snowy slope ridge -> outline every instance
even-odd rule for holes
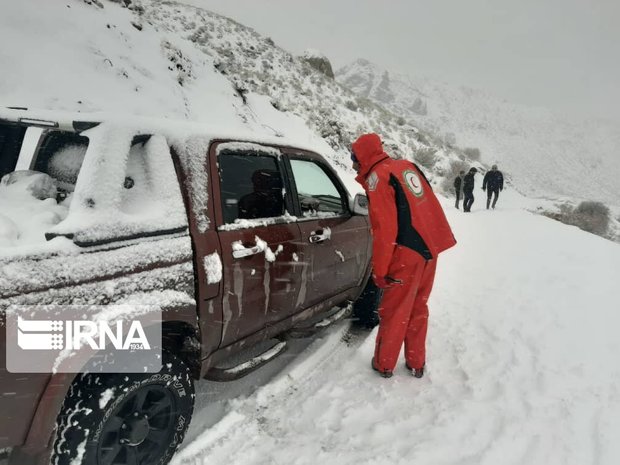
[[[237,465],[271,464],[316,465],[404,464],[549,465],[617,464],[620,454],[620,366],[617,361],[620,345],[617,330],[620,319],[613,297],[620,279],[620,248],[617,244],[509,206],[504,210],[463,215],[445,205],[459,245],[442,256],[430,305],[428,373],[422,380],[413,379],[400,364],[393,378],[385,381],[370,369],[374,331],[359,348],[346,346],[339,332],[326,339],[321,349],[311,348],[276,380],[249,397],[232,401],[224,418],[177,454],[174,465],[198,465],[222,462]]]
[[[349,167],[348,148],[353,138],[364,132],[373,131],[380,133],[393,155],[411,157],[415,151],[428,145],[415,127],[400,124],[397,117],[380,107],[362,99],[311,67],[304,58],[295,57],[275,45],[272,40],[232,20],[204,10],[167,1],[144,0],[130,2],[130,9],[115,2],[25,0],[4,5],[0,23],[0,40],[12,47],[4,47],[0,53],[2,69],[12,71],[0,73],[0,104],[77,111],[105,111],[213,122],[271,133],[281,133],[312,144],[340,168]],[[446,163],[455,155],[437,146]]]
[[[361,59],[336,71],[337,80],[361,96],[368,98],[405,117],[414,124],[433,132],[441,133],[447,139],[462,147],[477,147],[481,149],[482,159],[486,164],[499,163],[506,173],[510,174],[516,188],[526,195],[547,197],[568,196],[580,200],[584,199],[602,201],[613,206],[620,206],[620,191],[617,186],[620,173],[620,130],[617,124],[604,121],[574,121],[564,116],[556,115],[545,109],[511,104],[478,90],[463,87],[457,88],[440,82],[395,73],[382,69],[366,60]]]
[[[28,0],[4,5],[1,18],[0,36],[4,43],[11,43],[12,47],[3,47],[0,58],[4,72],[0,73],[0,104],[59,110],[82,111],[103,111],[163,118],[170,118],[220,123],[233,128],[242,126],[259,130],[263,125],[252,118],[248,110],[236,102],[230,82],[213,68],[213,58],[199,51],[187,41],[176,37],[168,37],[149,27],[136,28],[138,13],[107,2],[105,10],[78,0],[66,2],[48,2],[44,0]],[[269,120],[269,113],[262,115]]]
[[[330,160],[337,166],[350,166],[349,151],[350,143],[360,134],[371,131],[380,133],[386,145],[395,156],[412,157],[418,149],[428,146],[430,137],[423,137],[417,128],[402,124],[397,116],[365,99],[360,98],[308,64],[308,60],[318,56],[321,52],[311,51],[302,57],[295,57],[274,44],[271,39],[229,19],[201,9],[164,3],[159,5],[143,2],[146,7],[142,18],[159,30],[177,34],[185,38],[206,54],[214,58],[214,65],[218,72],[229,78],[236,92],[243,99],[248,93],[256,93],[267,96],[272,107],[286,115],[297,115],[335,151]],[[438,146],[439,156],[444,156],[446,163],[457,155]]]

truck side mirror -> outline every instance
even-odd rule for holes
[[[356,194],[354,198],[351,203],[351,209],[355,215],[359,215],[368,216],[368,206],[369,202],[367,197],[362,194]]]

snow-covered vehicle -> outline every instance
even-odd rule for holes
[[[369,280],[371,241],[362,195],[351,199],[335,171],[320,156],[289,141],[193,124],[168,121],[0,108],[0,351],[0,449],[10,450],[10,463],[166,464],[182,441],[193,412],[193,380],[204,378],[225,381],[242,376],[284,350],[287,336],[303,335],[344,313],[339,308],[357,300]],[[163,369],[157,374],[11,373],[6,369],[7,308],[17,305],[111,305],[151,304],[161,309]]]

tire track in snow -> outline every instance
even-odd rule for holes
[[[286,371],[268,384],[262,387],[253,395],[246,399],[234,399],[229,402],[229,412],[216,424],[178,452],[170,465],[196,465],[210,462],[224,450],[228,450],[230,443],[234,445],[236,436],[241,442],[244,435],[267,437],[277,439],[284,432],[277,422],[271,421],[266,414],[271,406],[276,405],[281,406],[285,403],[295,402],[295,396],[299,394],[299,386],[310,384],[312,380],[321,374],[325,365],[345,351],[354,351],[368,333],[355,334],[351,332],[348,320],[329,330],[324,335],[312,343],[290,366]],[[233,449],[221,456],[229,462],[236,453]],[[268,461],[264,464],[278,462]]]

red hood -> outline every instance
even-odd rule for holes
[[[376,133],[368,133],[360,136],[352,145],[352,149],[360,165],[360,170],[358,174],[358,178],[365,178],[372,167],[380,161],[389,157],[383,150],[381,139]]]

